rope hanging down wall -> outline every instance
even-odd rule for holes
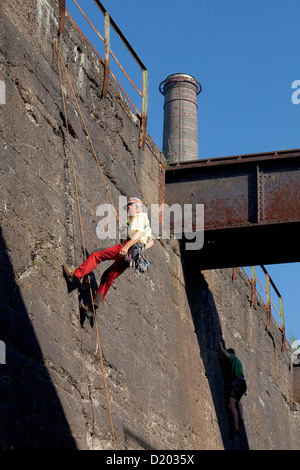
[[[114,208],[116,218],[119,222],[118,216],[105,180],[104,175],[99,162],[84,119],[73,87],[68,73],[64,64],[57,40],[55,40],[55,48],[57,56],[58,67],[61,90],[65,119],[70,155],[72,166],[75,189],[79,219],[82,241],[84,256],[86,252],[80,205],[76,177],[74,160],[72,150],[67,116],[66,105],[63,88],[63,83],[61,67],[60,63],[61,63],[66,75],[82,121],[92,149],[94,157],[96,161],[102,177],[109,198],[111,203]],[[109,415],[114,447],[116,450],[116,445],[115,436],[112,419],[109,398],[107,385],[105,377],[103,358],[102,353],[99,333],[93,299],[92,288],[90,283],[90,279],[88,279],[95,326],[97,338],[99,352],[104,385],[106,396]]]

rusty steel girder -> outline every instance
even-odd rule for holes
[[[300,219],[300,149],[293,150],[182,162],[169,165],[166,171],[166,202],[169,206],[175,203],[186,204],[204,204],[204,245],[199,254],[203,268],[227,267],[300,261],[299,235]],[[228,250],[232,250],[231,257]]]

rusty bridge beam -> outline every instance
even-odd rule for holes
[[[300,261],[300,251],[296,241],[300,234],[300,149],[293,150],[199,160],[169,164],[166,173],[166,190],[165,201],[169,206],[175,203],[186,204],[204,204],[204,220],[205,238],[204,247],[200,251],[203,267],[227,267]]]

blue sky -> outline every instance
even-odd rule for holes
[[[199,158],[216,157],[300,148],[300,104],[293,104],[292,95],[296,90],[292,88],[292,83],[300,78],[300,2],[296,0],[254,0],[250,1],[232,0],[152,0],[148,3],[137,0],[102,0],[103,4],[128,40],[149,71],[149,99],[148,132],[161,150],[162,146],[163,126],[163,97],[159,91],[159,85],[168,75],[179,72],[191,74],[202,84],[203,90],[198,99],[198,124]],[[283,297],[287,335],[291,334],[300,340],[300,262],[286,265],[266,266]],[[112,49],[133,78],[137,86],[141,87],[141,71],[124,50],[120,42],[112,33],[111,41]],[[83,8],[103,36],[103,16],[98,14],[92,0],[77,0]],[[91,35],[92,42],[97,45],[102,56],[103,47],[101,41]],[[71,11],[72,1],[67,0],[67,8]]]

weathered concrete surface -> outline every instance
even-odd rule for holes
[[[0,446],[5,449],[113,449],[113,443],[94,326],[80,316],[77,291],[68,293],[60,265],[66,260],[75,267],[82,261],[82,241],[58,75],[57,60],[52,38],[57,35],[59,6],[54,0],[7,1],[1,3],[0,79],[6,84],[6,105],[0,105],[1,269],[0,339],[6,343],[6,365],[2,365],[0,405],[1,409]],[[281,337],[274,327],[269,335],[265,330],[265,312],[260,306],[254,311],[249,304],[249,289],[241,276],[232,282],[231,269],[199,273],[197,267],[185,265],[177,240],[156,240],[150,254],[151,268],[149,273],[137,278],[128,270],[115,283],[97,315],[106,377],[117,449],[217,449],[248,448],[253,449],[300,448],[298,408],[292,402],[292,375],[289,352],[281,353]],[[101,100],[103,69],[66,18],[65,32],[59,43],[113,200],[135,194],[143,198],[146,205],[160,202],[163,158],[149,136],[144,150],[139,149],[139,124],[115,86],[110,82],[108,95]],[[109,201],[70,91],[65,83],[69,121],[86,249],[90,251],[108,245],[110,241],[101,241],[96,237],[97,205]],[[248,383],[248,396],[244,399],[246,434],[234,442],[229,437],[230,421],[226,408],[222,370],[216,342],[223,336],[228,346],[234,346],[243,362]],[[104,269],[100,266],[95,272],[98,282]]]
[[[298,403],[300,403],[300,369],[299,365],[295,366],[294,365],[293,374],[294,383],[293,392],[293,399]]]

